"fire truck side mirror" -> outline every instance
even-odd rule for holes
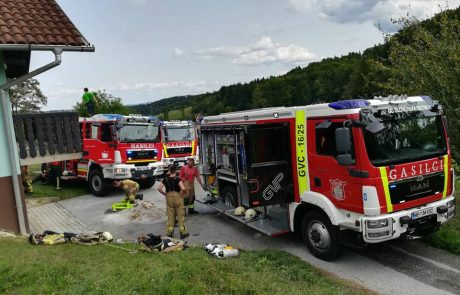
[[[118,140],[117,133],[117,129],[116,125],[110,125],[111,135],[112,137],[112,141],[116,142]]]
[[[336,158],[339,165],[344,166],[348,166],[354,164],[354,160],[351,154],[352,143],[351,134],[351,130],[347,126],[342,128],[338,128],[335,130],[336,148],[338,154]]]
[[[335,131],[336,149],[339,155],[340,154],[349,154],[351,151],[352,144],[350,128],[344,127],[342,128],[337,128]]]

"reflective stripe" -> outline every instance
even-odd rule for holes
[[[167,152],[167,148],[166,144],[163,144],[164,150],[164,155],[167,159],[169,156]]]
[[[296,155],[296,164],[298,181],[299,195],[300,197],[304,192],[309,190],[309,179],[307,165],[308,165],[307,156],[307,149],[306,118],[306,114],[305,110],[297,110],[295,116],[295,133]]]
[[[195,155],[195,141],[190,142],[192,143],[192,150],[191,154],[192,156]]]
[[[379,167],[380,171],[382,182],[383,187],[385,196],[387,209],[387,213],[393,212],[393,207],[389,191],[389,184],[386,169],[386,167]]]
[[[146,159],[143,159],[139,160],[127,160],[126,163],[134,163],[149,162],[156,162],[157,160]]]
[[[449,174],[448,167],[448,155],[444,155],[446,156],[443,156],[443,160],[444,174],[444,188],[442,198],[444,198],[447,196],[448,186],[448,178]]]

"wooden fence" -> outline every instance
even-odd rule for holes
[[[78,114],[75,112],[45,112],[41,113],[21,114],[13,115],[13,119],[18,149],[21,165],[27,165],[39,163],[74,159],[79,158],[82,150],[81,135]]]

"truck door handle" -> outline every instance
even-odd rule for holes
[[[364,178],[368,178],[369,176],[369,172],[365,170],[363,170],[349,169],[349,175],[353,177]]]
[[[248,181],[248,185],[249,193],[257,193],[259,190],[259,183],[257,179],[249,179]]]
[[[321,187],[321,179],[317,177],[314,177],[314,185],[317,187]]]

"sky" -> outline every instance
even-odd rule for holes
[[[338,0],[164,0],[56,0],[79,30],[96,49],[95,53],[63,52],[62,65],[38,76],[42,91],[48,98],[48,104],[43,110],[56,110],[69,109],[81,100],[84,86],[93,91],[104,90],[121,99],[127,105],[151,102],[160,99],[178,95],[196,94],[218,90],[221,86],[250,81],[258,78],[281,75],[298,66],[302,67],[326,57],[340,56],[352,52],[357,52],[383,42],[382,34],[377,28],[377,24],[387,32],[394,32],[398,29],[390,20],[409,14],[422,19],[432,16],[441,7],[457,8],[460,4],[459,0]],[[48,52],[32,52],[31,70],[55,60],[53,54]]]

